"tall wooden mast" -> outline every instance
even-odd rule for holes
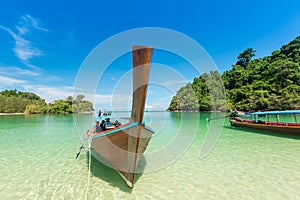
[[[133,46],[132,50],[133,70],[133,83],[132,110],[130,123],[121,128],[117,127],[108,132],[94,136],[91,144],[93,151],[91,152],[103,162],[109,166],[117,170],[124,179],[129,187],[133,188],[135,173],[140,173],[143,171],[136,167],[141,159],[154,132],[153,130],[143,124],[143,118],[145,106],[151,59],[153,51],[153,47]]]
[[[149,75],[150,65],[152,56],[153,48],[149,47],[139,46],[133,46],[132,49],[133,72],[133,94],[132,107],[131,120],[135,122],[142,123],[145,105],[147,90]]]
[[[129,182],[126,183],[130,186],[128,187],[133,187],[134,181],[134,177],[137,165],[140,159],[148,144],[149,140],[147,137],[151,137],[151,133],[144,131],[143,123],[143,118],[146,99],[148,82],[149,76],[150,65],[152,56],[153,48],[149,47],[139,46],[133,46],[132,49],[133,73],[133,95],[132,106],[131,119],[132,123],[138,123],[137,127],[129,130],[128,141],[127,164],[127,168],[128,172],[123,174]],[[141,140],[141,137],[146,138]],[[143,133],[143,135],[140,134]]]

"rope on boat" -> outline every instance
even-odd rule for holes
[[[88,198],[88,193],[90,181],[91,169],[91,148],[92,138],[93,137],[89,138],[88,142],[88,146],[87,148],[89,155],[88,170],[88,175],[86,188],[85,195],[85,199],[87,200]]]
[[[87,133],[83,133],[80,137],[79,139],[80,139],[78,146],[77,144],[78,148],[77,147],[78,150],[75,157],[77,159],[78,158],[80,154],[82,149],[84,148],[85,144],[84,140],[83,142],[83,138],[89,131],[88,129]]]
[[[224,116],[226,117],[222,117],[210,118],[211,119],[208,118],[206,119],[208,122],[212,120],[219,119],[221,119],[226,118],[231,116],[229,115]]]

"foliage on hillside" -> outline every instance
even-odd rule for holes
[[[66,100],[58,99],[60,100],[55,100],[54,103],[49,103],[48,105],[48,109],[46,112],[59,114],[64,113],[76,113],[93,111],[93,106],[91,102],[84,100],[82,100],[86,97],[83,95],[78,95],[74,100],[72,96],[69,96]]]
[[[0,93],[0,112],[3,113],[23,113],[28,105],[31,105],[40,109],[47,105],[44,99],[42,99],[37,95],[33,93],[27,92],[23,92],[15,90],[5,90],[1,92]]]
[[[78,95],[75,100],[70,96],[64,100],[60,99],[48,104],[46,104],[45,100],[33,93],[27,92],[23,92],[15,90],[5,90],[0,93],[0,113],[21,113],[30,114],[49,113],[58,114],[77,113],[82,112],[93,111],[93,106],[91,102],[84,100],[84,95]]]
[[[202,74],[199,78],[195,78],[193,83],[181,88],[173,98],[168,109],[169,111],[180,110],[186,111],[189,110],[199,110],[203,111],[214,110],[223,110],[236,108],[239,110],[249,111],[258,110],[275,110],[300,109],[300,36],[294,40],[275,51],[269,56],[251,60],[255,55],[255,50],[248,48],[238,56],[238,60],[230,70],[224,72],[221,76],[217,72],[213,72]],[[187,104],[182,97],[185,96],[191,86],[198,99],[198,106]],[[225,86],[227,104],[226,105],[223,96],[223,89]],[[224,87],[220,86],[220,76],[222,79]]]

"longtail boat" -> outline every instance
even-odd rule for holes
[[[122,177],[130,188],[133,188],[135,175],[139,163],[143,155],[154,132],[153,130],[144,124],[143,119],[146,97],[147,92],[148,80],[153,48],[141,46],[133,46],[132,49],[133,71],[133,88],[132,105],[131,116],[128,123],[115,125],[115,127],[109,127],[109,129],[105,131],[97,133],[89,133],[87,136],[90,143],[91,152],[93,156],[105,164],[115,169]]]
[[[273,132],[278,133],[297,135],[300,135],[300,124],[297,120],[297,115],[300,115],[300,110],[288,110],[286,111],[273,111],[259,112],[255,112],[250,114],[251,119],[245,119],[233,114],[230,119],[231,126],[235,126],[248,128]],[[281,116],[282,115],[292,115],[294,119],[294,122],[279,122],[279,116]],[[275,122],[271,121],[269,121],[269,119],[271,115],[276,116],[276,120]],[[263,116],[267,119],[265,120],[259,120],[258,118]]]

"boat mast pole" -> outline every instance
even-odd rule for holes
[[[127,163],[127,169],[128,171],[126,176],[129,181],[128,186],[132,188],[134,184],[134,177],[137,165],[137,159],[141,156],[140,149],[141,151],[140,143],[141,133],[143,126],[143,118],[145,106],[146,98],[150,67],[152,56],[153,48],[149,47],[139,46],[133,46],[132,49],[133,73],[133,95],[131,117],[131,123],[138,123],[138,126],[136,128],[130,129],[128,137]]]
[[[140,124],[142,123],[143,119],[145,104],[147,91],[149,72],[150,68],[150,64],[152,56],[153,48],[149,47],[139,46],[133,46],[132,49],[133,71],[133,95],[132,106],[131,119],[133,122],[137,122]]]

